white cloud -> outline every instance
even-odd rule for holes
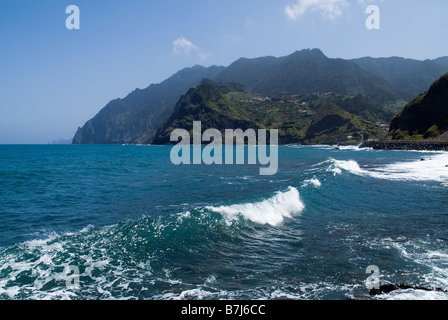
[[[360,4],[371,3],[379,2],[383,2],[385,0],[358,0],[356,1]]]
[[[202,62],[206,61],[210,55],[210,53],[209,52],[205,52],[186,38],[182,36],[173,41],[172,46],[173,44],[172,50],[174,54],[180,54],[182,53],[186,55],[192,55],[196,57]]]
[[[293,20],[297,20],[310,10],[320,12],[324,18],[332,20],[342,15],[343,13],[343,8],[347,6],[348,4],[347,0],[298,0],[296,4],[290,5],[286,5],[285,12],[288,17]]]
[[[205,62],[207,59],[208,61],[208,59],[211,54],[212,53],[208,52],[199,51],[198,54],[198,56],[201,62]]]
[[[188,54],[193,50],[198,50],[199,48],[190,41],[183,37],[180,37],[174,41],[173,42],[173,53],[177,54],[180,52],[184,52],[182,53]]]
[[[254,19],[250,18],[246,18],[245,21],[245,27],[252,27],[256,25],[256,23]]]

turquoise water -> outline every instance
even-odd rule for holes
[[[279,170],[275,176],[259,176],[259,165],[204,165],[176,166],[170,163],[170,147],[143,146],[0,146],[0,299],[347,299],[372,299],[365,285],[367,267],[374,264],[380,271],[381,284],[398,283],[448,289],[448,153],[362,150],[352,147],[337,149],[327,146],[304,147],[284,146],[279,148]],[[448,299],[447,293],[403,289],[374,299]],[[79,270],[78,286],[67,285],[72,265]]]

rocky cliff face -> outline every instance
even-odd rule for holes
[[[81,128],[79,128],[73,140],[73,144],[141,144],[152,140],[158,128],[171,114],[180,96],[186,92],[189,88],[197,86],[203,78],[213,77],[223,69],[220,67],[212,67],[206,68],[199,66],[182,70],[160,84],[152,85],[145,89],[141,90],[136,90],[123,99],[117,99],[112,101],[103,108],[94,118],[90,120]]]
[[[445,137],[448,130],[448,74],[446,74],[433,83],[428,91],[420,95],[406,106],[401,113],[396,116],[392,121],[388,139],[393,140],[426,140],[424,139],[441,140],[439,139]]]

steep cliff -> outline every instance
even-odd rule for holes
[[[392,121],[389,134],[387,138],[390,140],[429,140],[448,141],[447,133],[448,129],[448,73],[432,84],[428,91],[420,95],[407,105]]]
[[[79,128],[73,140],[73,144],[139,144],[151,141],[155,134],[157,129],[171,114],[180,96],[186,92],[189,88],[197,86],[203,78],[213,77],[223,69],[215,66],[207,68],[199,66],[194,67],[183,69],[168,79],[159,84],[152,84],[147,88],[142,90],[138,89],[131,93],[126,97],[122,99],[117,99],[110,102],[92,119],[87,122],[82,128]]]

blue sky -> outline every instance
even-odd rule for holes
[[[108,0],[0,0],[0,144],[29,143],[46,143],[62,138],[71,139],[79,126],[83,125],[111,100],[124,97],[136,88],[144,88],[153,83],[159,83],[183,68],[197,64],[226,66],[241,57],[283,56],[305,48],[320,48],[328,56],[334,58],[383,57],[398,56],[423,60],[448,55],[448,44],[446,40],[448,0],[257,0],[167,0],[163,1],[139,0],[126,1]],[[364,10],[371,4],[377,5],[381,14],[381,30],[368,30],[364,24],[368,16]],[[80,30],[67,30],[65,23],[68,16],[65,11],[70,4],[80,8]]]

